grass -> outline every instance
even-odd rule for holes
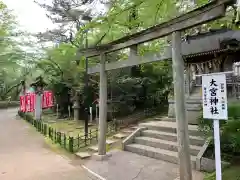
[[[51,113],[46,113],[48,114],[44,114],[42,118],[43,120],[43,122],[47,123],[49,126],[57,130],[57,131],[64,132],[67,136],[71,136],[75,137],[79,135],[80,136],[84,135],[84,121],[82,120],[76,121],[76,120],[65,118],[67,119],[57,119],[55,114]],[[94,124],[90,126],[89,127],[89,132],[90,130],[94,130],[98,127]]]
[[[53,128],[60,132],[62,132],[66,134],[68,136],[74,137],[73,143],[74,145],[73,149],[75,153],[77,151],[82,151],[86,150],[89,146],[96,145],[97,141],[98,140],[94,137],[97,137],[97,130],[96,132],[97,126],[96,124],[89,126],[89,132],[92,131],[91,134],[88,135],[93,137],[92,141],[88,140],[88,144],[87,147],[81,147],[83,144],[84,146],[84,125],[85,125],[83,120],[75,121],[76,120],[65,118],[67,119],[57,119],[55,114],[48,111],[47,111],[43,113],[42,119],[48,126]],[[111,137],[113,133],[109,133],[107,137]],[[68,148],[68,142],[67,140],[67,145],[66,145]],[[80,147],[76,146],[79,144],[80,144]],[[54,146],[58,146],[56,145],[51,145]]]
[[[240,180],[240,165],[237,166],[237,165],[233,166],[232,166],[223,170],[222,175],[222,180]],[[207,173],[204,179],[205,180],[215,180],[215,171],[214,173],[208,174]]]
[[[54,143],[52,140],[47,137],[45,137],[45,141],[48,147],[49,148],[54,152],[60,154],[70,157],[72,157],[72,154],[70,153],[59,145],[59,144]],[[74,152],[84,152],[89,151],[88,147],[97,145],[97,141],[94,141],[93,139],[92,143],[89,144],[85,147],[80,148],[74,147]],[[114,149],[122,149],[121,142],[122,141],[118,141],[118,142],[111,145],[106,144],[106,151],[108,152]],[[112,139],[112,134],[106,137],[110,137],[107,139]]]
[[[54,132],[61,132],[66,134],[66,136],[62,135],[61,136],[61,141],[57,138],[55,138],[56,134],[50,139],[50,138],[47,131],[47,136],[45,137],[45,141],[47,145],[47,147],[51,149],[53,151],[60,154],[71,155],[71,154],[67,151],[72,149],[73,148],[73,152],[82,151],[87,151],[88,146],[96,145],[97,143],[97,133],[96,129],[97,129],[96,125],[94,126],[90,126],[90,128],[89,133],[91,129],[92,131],[89,135],[90,138],[88,139],[86,145],[85,143],[83,133],[84,135],[84,123],[80,121],[76,121],[68,119],[57,120],[55,115],[52,113],[44,113],[44,115],[42,118],[43,122],[49,127],[55,128]],[[114,126],[110,125],[108,130],[107,138],[112,136],[115,132],[113,131]],[[69,147],[70,146],[69,135],[73,138],[73,147]],[[32,116],[33,116],[33,113],[28,113],[28,118]],[[108,152],[111,148],[111,147],[107,145],[106,147]]]
[[[53,143],[53,141],[47,137],[44,137],[45,142],[47,146],[47,148],[48,148],[52,151],[58,154],[64,155],[69,157],[70,155],[71,157],[71,153],[70,153],[59,145],[60,144]]]
[[[42,119],[44,123],[60,132],[64,133],[68,136],[74,137],[74,145],[80,144],[84,144],[84,137],[81,137],[78,139],[79,136],[83,136],[84,134],[84,121],[82,120],[76,121],[72,119],[67,118],[65,119],[57,119],[56,114],[49,110],[44,110],[43,113]],[[80,147],[74,146],[74,152],[77,151],[86,151],[89,146],[96,145],[97,142],[95,138],[90,142],[88,142],[88,146],[86,147]],[[91,129],[92,130],[91,137],[96,137],[97,130],[96,132],[97,125],[93,124],[92,126],[89,126],[89,133]],[[112,146],[107,145],[107,151],[111,150],[112,149],[121,149],[121,143],[118,143]],[[54,145],[53,143],[49,143],[52,149],[59,149],[61,145]],[[151,120],[153,120],[152,116],[151,118],[146,118],[140,122],[147,122]],[[107,136],[108,139],[111,139],[113,134],[118,133],[116,132],[114,133],[109,133]],[[68,147],[68,140],[67,142],[66,141]],[[49,141],[49,140],[50,139],[46,140]]]

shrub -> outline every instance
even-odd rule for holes
[[[232,103],[228,105],[228,117],[229,117],[227,121],[223,120],[220,120],[220,124],[221,142],[221,148],[222,152],[225,152],[232,155],[239,155],[240,153],[240,103]],[[204,136],[210,137],[211,141],[212,144],[213,142],[213,120],[207,119],[203,119],[202,113],[201,115],[198,120],[199,120],[199,129],[206,135]]]
[[[240,117],[240,103],[235,103],[237,102],[233,103],[232,103],[228,105],[228,115],[230,118],[239,119]]]
[[[235,154],[239,154],[240,152],[240,119],[234,119],[232,118],[228,120],[223,125],[221,128],[221,142],[222,148],[224,152],[232,152]]]

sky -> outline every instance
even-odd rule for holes
[[[53,23],[47,18],[45,14],[45,10],[41,8],[41,7],[34,3],[34,0],[2,0],[8,7],[8,8],[13,10],[14,15],[16,16],[21,28],[29,32],[34,33],[43,32],[47,30],[48,29],[53,29],[54,27]],[[48,0],[46,1],[50,1],[52,0]]]
[[[52,23],[50,19],[46,16],[46,11],[37,4],[33,2],[35,1],[33,0],[2,0],[4,4],[5,3],[9,9],[13,10],[13,14],[15,15],[21,30],[28,32],[31,34],[36,34],[40,32],[45,32],[48,30],[50,30],[58,27],[58,25]],[[95,10],[96,12],[105,11],[106,8],[99,2],[101,1],[95,1],[98,2],[94,4]],[[47,4],[51,4],[52,0],[38,0],[38,2],[43,2]],[[44,44],[44,47],[47,43],[47,46],[51,46],[58,42],[49,42]],[[36,38],[32,38],[34,39],[30,39],[33,41],[37,40]],[[26,46],[27,49],[24,50],[26,50],[29,48],[27,47]]]
[[[8,7],[9,9],[13,10],[14,15],[16,16],[19,23],[22,28],[27,31],[33,33],[43,32],[47,30],[48,29],[52,29],[57,26],[52,23],[50,19],[48,19],[46,15],[46,11],[34,2],[34,0],[2,0]],[[96,13],[97,12],[106,11],[106,7],[103,5],[98,1],[97,0],[95,4],[94,4]],[[47,4],[51,3],[52,0],[42,0],[39,2],[47,2]]]

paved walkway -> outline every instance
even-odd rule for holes
[[[55,153],[46,147],[43,137],[38,133],[28,124],[24,121],[20,120],[16,120],[17,109],[9,109],[7,110],[0,110],[0,179],[3,180],[91,180],[91,179],[82,168],[74,166],[70,162],[70,160]]]
[[[133,153],[125,151],[116,150],[111,152],[112,156],[108,160],[102,161],[97,161],[93,159],[85,163],[84,166],[90,170],[90,171],[95,173],[102,177],[101,180],[179,180],[178,175],[178,170],[179,166],[178,165],[159,160],[154,159],[146,157]],[[203,175],[201,172],[193,171],[193,180],[203,180]]]

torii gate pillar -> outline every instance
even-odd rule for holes
[[[106,154],[106,143],[107,125],[107,72],[105,68],[106,56],[105,52],[100,55],[100,91],[99,96],[100,100],[99,105],[99,121],[98,146],[98,155],[103,158]]]
[[[172,33],[172,60],[173,74],[174,88],[175,110],[176,114],[177,130],[178,145],[179,161],[180,167],[179,165],[180,175],[180,180],[192,180],[192,173],[190,155],[189,145],[188,124],[186,116],[185,90],[184,75],[184,62],[182,57],[181,48],[181,35],[180,31],[177,31]]]

